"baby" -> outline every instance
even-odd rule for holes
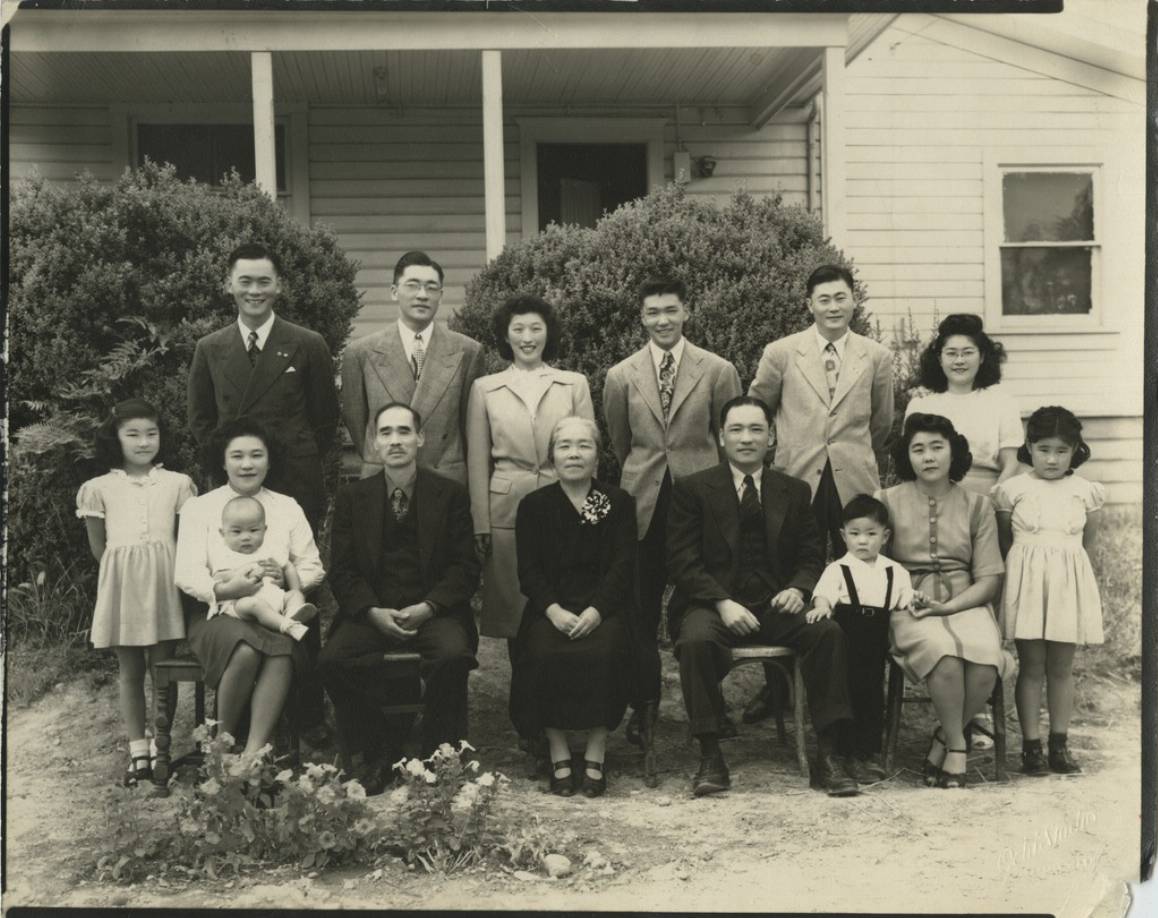
[[[849,757],[861,784],[885,776],[876,759],[881,750],[884,666],[889,646],[889,618],[892,611],[907,609],[922,599],[913,590],[909,571],[880,552],[890,536],[888,509],[871,495],[857,495],[843,508],[841,533],[848,553],[827,566],[813,590],[813,607],[805,616],[810,623],[832,616],[845,632],[850,699],[853,710],[853,724],[842,740],[842,753]]]
[[[230,500],[223,509],[220,532],[225,547],[213,546],[209,554],[215,581],[238,585],[242,582],[261,583],[259,590],[248,596],[220,602],[217,611],[239,619],[256,622],[269,630],[287,634],[299,642],[307,633],[306,623],[318,613],[316,607],[305,600],[298,573],[285,554],[267,553],[282,568],[287,589],[282,589],[273,579],[266,575],[257,555],[263,544],[266,531],[264,508],[256,498],[239,496]]]

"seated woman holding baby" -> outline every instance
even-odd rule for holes
[[[320,584],[325,574],[311,528],[296,500],[265,487],[267,479],[276,481],[278,457],[275,441],[260,423],[244,417],[224,424],[217,432],[210,451],[215,468],[224,473],[225,484],[184,504],[181,510],[175,566],[176,586],[208,608],[192,614],[187,631],[190,648],[202,666],[206,685],[216,689],[220,730],[233,735],[249,708],[249,729],[243,752],[254,753],[270,741],[290,690],[293,674],[309,663],[300,640],[316,611],[303,594]]]

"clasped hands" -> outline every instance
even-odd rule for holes
[[[731,599],[725,599],[718,602],[716,607],[726,628],[736,635],[746,636],[757,633],[761,625],[756,616],[743,605]],[[798,588],[790,587],[776,594],[770,601],[769,606],[772,611],[788,614],[796,614],[802,611],[805,605],[802,592]]]
[[[247,567],[236,570],[227,580],[219,581],[215,588],[215,594],[218,599],[237,599],[253,595],[257,592],[265,578],[269,578],[279,587],[285,587],[285,574],[281,566],[271,558],[264,558],[256,561]]]
[[[578,615],[567,610],[557,603],[551,603],[546,610],[546,615],[555,628],[573,640],[587,636],[602,623],[602,617],[596,608],[590,606],[586,608]]]
[[[419,627],[433,616],[433,610],[427,602],[422,602],[398,609],[371,607],[367,614],[368,619],[383,634],[398,640],[407,640],[415,636]]]

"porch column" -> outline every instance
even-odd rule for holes
[[[822,207],[824,230],[838,248],[846,244],[847,217],[846,202],[845,94],[846,79],[845,65],[845,47],[824,47],[823,61],[821,148],[822,164]]]
[[[276,171],[274,93],[271,52],[251,52],[251,59],[255,168],[255,180],[258,187],[275,199],[277,194]]]
[[[504,248],[506,235],[502,79],[502,59],[500,50],[482,50],[481,55],[482,71],[483,122],[485,206],[486,255],[488,262],[498,256]]]

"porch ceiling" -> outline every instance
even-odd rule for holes
[[[503,55],[504,98],[507,104],[708,105],[758,105],[775,86],[788,87],[819,65],[819,48],[686,48],[674,49],[506,51]],[[187,53],[13,52],[12,57],[12,100],[16,103],[175,103],[248,102],[251,97],[249,54],[237,52],[193,52]],[[424,106],[480,104],[481,70],[478,51],[408,51],[282,52],[273,54],[275,95],[278,100],[327,104],[367,104]]]

